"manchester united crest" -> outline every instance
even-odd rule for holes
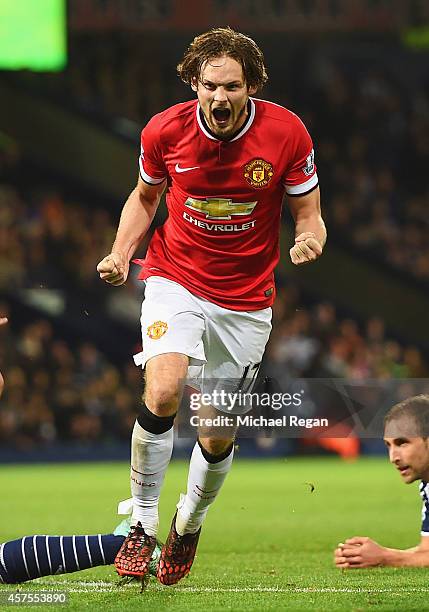
[[[260,158],[258,159],[254,159],[245,165],[244,172],[244,177],[251,186],[257,188],[262,188],[268,185],[274,173],[272,164]]]
[[[147,334],[151,339],[156,340],[160,338],[167,332],[168,328],[168,326],[166,322],[160,321],[156,321],[150,325],[147,329]]]

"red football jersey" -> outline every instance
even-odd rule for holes
[[[140,177],[149,184],[158,184],[168,179],[167,197],[168,217],[165,223],[156,230],[150,242],[140,277],[160,276],[176,281],[194,294],[228,309],[246,311],[262,309],[272,305],[275,295],[273,271],[279,259],[280,214],[284,192],[290,196],[303,195],[318,185],[312,141],[302,121],[292,112],[276,104],[256,99],[249,99],[247,120],[235,137],[228,141],[220,140],[207,128],[197,100],[176,105],[153,117],[141,133]]]

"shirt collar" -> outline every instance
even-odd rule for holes
[[[199,102],[197,103],[196,112],[197,121],[199,126],[201,130],[206,136],[212,140],[224,142],[232,142],[242,137],[250,128],[253,123],[255,117],[256,107],[254,102],[252,98],[249,98],[248,105],[248,114],[245,121],[243,125],[233,138],[229,140],[223,141],[216,137],[207,125],[202,111]]]

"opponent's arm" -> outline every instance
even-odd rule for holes
[[[161,197],[166,185],[165,181],[158,185],[150,185],[146,183],[139,177],[137,186],[131,193],[123,207],[115,241],[112,247],[112,252],[101,261],[97,267],[101,279],[115,286],[123,284],[127,279],[129,268],[129,261],[146,234],[156,213]]]
[[[397,567],[429,567],[429,537],[423,535],[418,546],[404,550],[384,547],[367,537],[353,537],[339,544],[334,554],[334,564],[340,569],[356,569],[369,568],[378,566]]]
[[[321,254],[326,241],[327,235],[326,228],[321,215],[320,200],[320,191],[318,187],[309,193],[302,196],[293,196],[288,197],[288,205],[295,222],[295,244],[290,250],[290,255],[292,262],[296,265],[308,263],[318,258]]]

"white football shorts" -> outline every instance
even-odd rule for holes
[[[141,319],[143,351],[134,356],[135,363],[144,369],[148,360],[155,356],[170,352],[185,354],[190,358],[187,384],[198,389],[203,393],[212,393],[215,398],[220,396],[212,391],[224,389],[224,393],[236,392],[240,389],[244,393],[251,393],[271,330],[272,308],[255,311],[238,311],[227,309],[196,296],[176,282],[157,276],[147,278],[145,296],[142,306]],[[222,401],[213,401],[212,405],[220,410],[233,414],[238,414],[248,411],[248,407],[235,405],[233,409],[225,405],[223,394]]]

